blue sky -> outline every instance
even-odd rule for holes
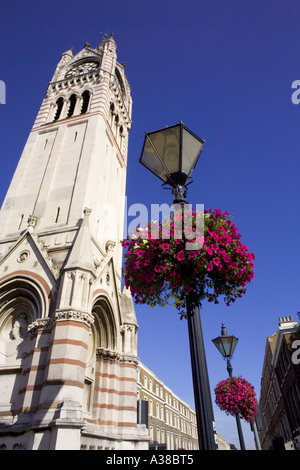
[[[299,140],[300,106],[292,103],[292,82],[300,79],[300,5],[298,1],[236,0],[165,0],[146,2],[135,0],[109,2],[98,0],[50,2],[12,0],[1,4],[0,30],[1,48],[0,80],[6,83],[6,105],[0,105],[0,152],[1,164],[0,201],[3,199],[49,82],[62,53],[73,44],[75,53],[82,49],[86,40],[95,48],[101,41],[103,34],[113,32],[117,45],[118,60],[125,63],[133,98],[133,122],[129,140],[127,197],[128,205],[139,202],[144,204],[171,203],[170,192],[162,189],[159,180],[138,163],[145,131],[152,131],[181,121],[206,142],[193,176],[195,181],[189,188],[188,198],[190,203],[228,210],[242,235],[242,240],[256,256],[254,279],[248,287],[246,295],[232,306],[204,304],[201,313],[211,388],[227,376],[226,365],[210,340],[219,335],[222,322],[226,325],[229,334],[234,334],[240,339],[232,362],[234,375],[241,375],[252,383],[259,392],[266,337],[276,332],[279,316],[292,315],[296,320],[299,307],[299,202]],[[181,320],[173,308],[149,308],[137,306],[136,310],[139,326],[138,350],[141,361],[151,369],[176,393],[193,407],[193,396],[186,322]],[[215,408],[216,429],[230,442],[238,443],[235,421]],[[244,430],[247,449],[254,448],[253,437],[246,423]]]

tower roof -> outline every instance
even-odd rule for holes
[[[90,229],[89,222],[89,216],[92,209],[85,208],[84,212],[84,216],[79,229],[67,261],[65,267],[64,265],[64,270],[77,269],[81,269],[95,274],[95,267],[93,259],[92,246]]]
[[[136,324],[136,318],[133,300],[129,289],[124,286],[121,296],[121,309],[124,323],[131,323]]]

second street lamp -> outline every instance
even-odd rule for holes
[[[146,133],[140,163],[153,173],[165,183],[171,186],[174,197],[173,204],[187,205],[186,194],[186,187],[200,155],[204,145],[204,141],[195,135],[181,123],[150,133]],[[216,450],[216,446],[213,411],[202,330],[198,300],[192,293],[186,296],[186,311],[188,326],[191,361],[198,434],[199,450]]]
[[[221,335],[213,340],[212,341],[222,355],[227,361],[227,370],[230,378],[232,376],[232,368],[230,360],[232,357],[236,346],[239,339],[232,335],[228,335],[224,324],[222,324],[221,331]],[[241,450],[245,450],[245,445],[241,425],[240,420],[240,416],[236,413],[236,420]]]

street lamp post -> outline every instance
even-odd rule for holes
[[[212,341],[222,355],[227,361],[227,370],[230,378],[232,376],[232,368],[230,359],[232,358],[235,348],[239,339],[234,336],[228,335],[224,324],[222,324],[221,331],[221,335],[213,340]],[[238,432],[239,439],[241,450],[245,450],[245,445],[241,425],[240,418],[239,414],[236,414],[236,420]]]
[[[187,183],[202,151],[205,142],[195,135],[180,122],[176,125],[146,134],[140,159],[140,163],[162,180],[166,184],[171,186],[174,197],[173,205],[178,204],[182,206],[188,204],[186,199]],[[191,362],[198,434],[199,450],[217,450],[214,427],[214,419],[205,352],[200,315],[199,304],[193,292],[186,296],[186,310],[188,326]]]

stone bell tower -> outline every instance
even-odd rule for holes
[[[137,424],[137,325],[132,299],[126,290],[121,291],[121,268],[122,252],[120,242],[123,232],[128,136],[131,124],[131,94],[123,65],[117,62],[115,41],[112,36],[103,39],[99,47],[93,48],[87,43],[75,56],[71,48],[62,55],[48,88],[10,185],[0,213],[0,449],[143,449],[149,447],[146,429]]]

